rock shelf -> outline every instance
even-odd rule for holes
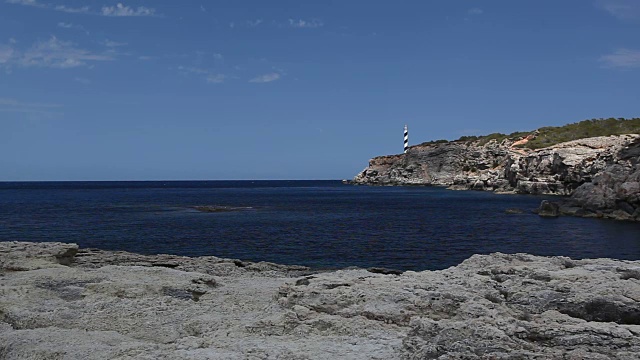
[[[640,359],[640,262],[605,259],[574,260],[564,257],[541,257],[525,254],[474,255],[457,266],[439,271],[393,273],[358,269],[316,272],[305,267],[247,262],[210,256],[194,258],[166,255],[149,256],[78,248],[76,244],[5,242],[0,244],[0,359],[436,359]]]

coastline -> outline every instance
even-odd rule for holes
[[[601,259],[574,260],[564,257],[542,257],[525,254],[504,254],[476,255],[446,270],[380,274],[357,268],[314,273],[305,267],[250,262],[212,257],[191,258],[169,255],[144,256],[130,253],[82,249],[73,244],[0,242],[1,292],[0,353],[8,360],[28,357],[81,359],[128,358],[162,358],[183,359],[240,358],[321,359],[331,357],[358,359],[436,358],[441,356],[459,358],[603,358],[636,359],[640,349],[640,261]]]
[[[404,186],[439,186],[454,190],[473,190],[507,194],[553,195],[567,196],[554,204],[543,201],[534,212],[547,217],[554,217],[563,215],[631,221],[640,221],[640,134],[625,134],[585,138],[556,144],[551,147],[525,151],[517,146],[519,142],[507,139],[499,143],[494,139],[484,143],[480,140],[428,143],[410,147],[406,153],[374,157],[366,168],[354,177],[350,184]]]

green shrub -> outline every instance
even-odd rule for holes
[[[625,119],[623,118],[611,118],[605,119],[604,118],[587,120],[558,127],[543,127],[538,129],[538,136],[526,144],[519,146],[531,149],[537,149],[552,146],[559,143],[591,137],[615,135],[634,133],[640,133],[640,118]],[[463,136],[452,142],[464,142],[469,143],[477,141],[479,145],[486,145],[490,140],[495,140],[499,143],[506,139],[516,141],[531,134],[533,132],[514,132],[510,134],[494,133],[483,136]],[[450,142],[442,139],[433,141],[425,142],[419,145],[430,145]]]
[[[608,118],[610,119],[592,119],[579,122],[558,127],[545,127],[538,129],[539,134],[536,138],[528,142],[525,147],[532,149],[537,149],[554,145],[559,143],[591,137],[602,136],[616,135],[632,133],[640,133],[640,118],[624,119]]]

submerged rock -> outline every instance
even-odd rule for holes
[[[524,254],[475,255],[456,266],[445,270],[399,273],[358,269],[305,274],[302,269],[273,264],[251,268],[254,263],[246,262],[240,267],[232,260],[211,257],[189,258],[166,255],[152,256],[79,249],[79,258],[63,266],[52,256],[43,256],[36,269],[18,271],[4,267],[0,272],[0,352],[3,359],[131,359],[244,359],[248,358],[309,359],[343,358],[356,359],[512,359],[639,359],[640,346],[640,262],[605,259],[574,260],[563,257],[541,257]],[[55,243],[0,243],[0,260],[33,259],[32,254],[60,254],[59,249],[75,245]],[[235,271],[219,271],[218,266],[231,266]],[[172,268],[152,264],[172,264]]]
[[[539,216],[546,217],[556,217],[560,215],[559,206],[558,204],[545,200],[543,200],[540,206],[536,211],[536,212]]]
[[[254,209],[251,207],[243,207],[231,206],[211,205],[207,205],[203,206],[194,206],[193,209],[194,209],[201,212],[207,212],[211,213],[216,212],[225,212],[240,211],[244,211]]]

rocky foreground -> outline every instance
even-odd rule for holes
[[[540,257],[524,254],[475,255],[459,265],[445,270],[383,274],[360,269],[313,273],[308,268],[207,257],[191,258],[166,255],[146,256],[129,253],[79,249],[76,244],[0,242],[0,359],[437,359],[640,359],[640,262],[605,259],[572,260],[564,257]]]
[[[499,143],[493,140],[484,144],[480,141],[438,143],[413,146],[404,154],[377,157],[370,160],[369,166],[353,178],[353,184],[376,185],[427,185],[444,186],[457,190],[482,190],[500,193],[543,194],[570,196],[568,200],[543,207],[540,213],[547,216],[570,215],[640,221],[640,134],[629,134],[588,138],[558,144],[548,148],[530,150],[520,147],[527,139],[514,142],[507,139]]]

